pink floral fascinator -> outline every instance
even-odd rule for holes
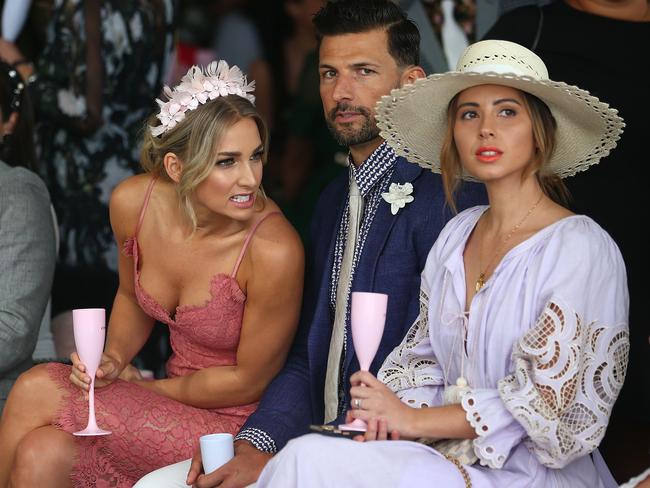
[[[181,80],[180,84],[173,88],[164,87],[163,92],[169,101],[155,99],[161,110],[156,116],[162,124],[155,126],[150,126],[151,134],[156,137],[172,129],[184,119],[187,111],[196,109],[199,105],[203,104],[220,96],[235,95],[245,98],[254,103],[255,97],[250,93],[254,91],[255,81],[248,83],[246,76],[239,67],[235,66],[230,67],[225,60],[211,62],[204,68],[197,66],[192,66]]]

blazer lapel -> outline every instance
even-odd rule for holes
[[[316,264],[312,272],[316,274],[315,278],[320,283],[317,294],[317,298],[313,314],[308,343],[310,360],[316,367],[312,368],[312,375],[321,376],[324,382],[324,374],[317,365],[322,364],[324,359],[326,365],[332,330],[332,321],[330,305],[330,284],[334,255],[334,250],[343,213],[346,207],[348,190],[346,178],[346,186],[342,187],[340,192],[336,192],[336,200],[332,199],[331,204],[332,211],[327,214],[325,219],[321,221],[323,226],[319,235],[330,236],[329,244],[318,247],[319,251],[315,257]],[[312,381],[312,386],[320,383],[317,381]]]
[[[360,291],[372,291],[375,287],[374,279],[379,258],[386,244],[395,223],[401,216],[405,209],[400,209],[395,216],[391,212],[391,206],[386,202],[382,200],[377,210],[359,262],[357,266],[352,289]],[[403,184],[407,182],[413,182],[422,172],[423,168],[408,162],[400,156],[395,164],[395,169],[389,183]]]
[[[391,212],[391,206],[383,200],[379,205],[371,226],[361,257],[356,269],[351,291],[374,291],[377,265],[382,252],[385,247],[395,223],[401,217],[404,207],[394,216]],[[399,157],[395,164],[395,169],[389,183],[403,184],[407,182],[412,182],[422,173],[423,168],[415,164],[409,163],[406,159]],[[352,336],[349,322],[347,326],[347,338],[346,343],[348,351],[353,351]],[[354,354],[345,354],[345,368],[349,367]]]

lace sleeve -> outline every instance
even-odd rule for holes
[[[514,373],[499,381],[498,392],[506,407],[527,432],[527,444],[543,465],[554,468],[562,468],[576,458],[588,454],[596,448],[604,436],[611,410],[623,383],[627,363],[629,347],[627,324],[621,323],[608,324],[597,321],[586,323],[582,317],[566,303],[554,297],[547,304],[535,325],[515,344],[513,351]]]
[[[429,299],[425,289],[420,290],[420,308],[419,315],[402,342],[386,359],[377,375],[378,379],[384,383],[405,403],[415,408],[429,407],[442,404],[442,387],[444,383],[442,371],[435,357],[429,341],[428,308]]]

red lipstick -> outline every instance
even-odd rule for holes
[[[499,159],[503,153],[500,149],[492,146],[482,146],[477,150],[475,154],[478,160],[487,163],[493,162]]]

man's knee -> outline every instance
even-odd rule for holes
[[[191,458],[184,461],[161,468],[146,475],[135,484],[133,488],[187,488],[185,481],[187,478],[191,463]]]

